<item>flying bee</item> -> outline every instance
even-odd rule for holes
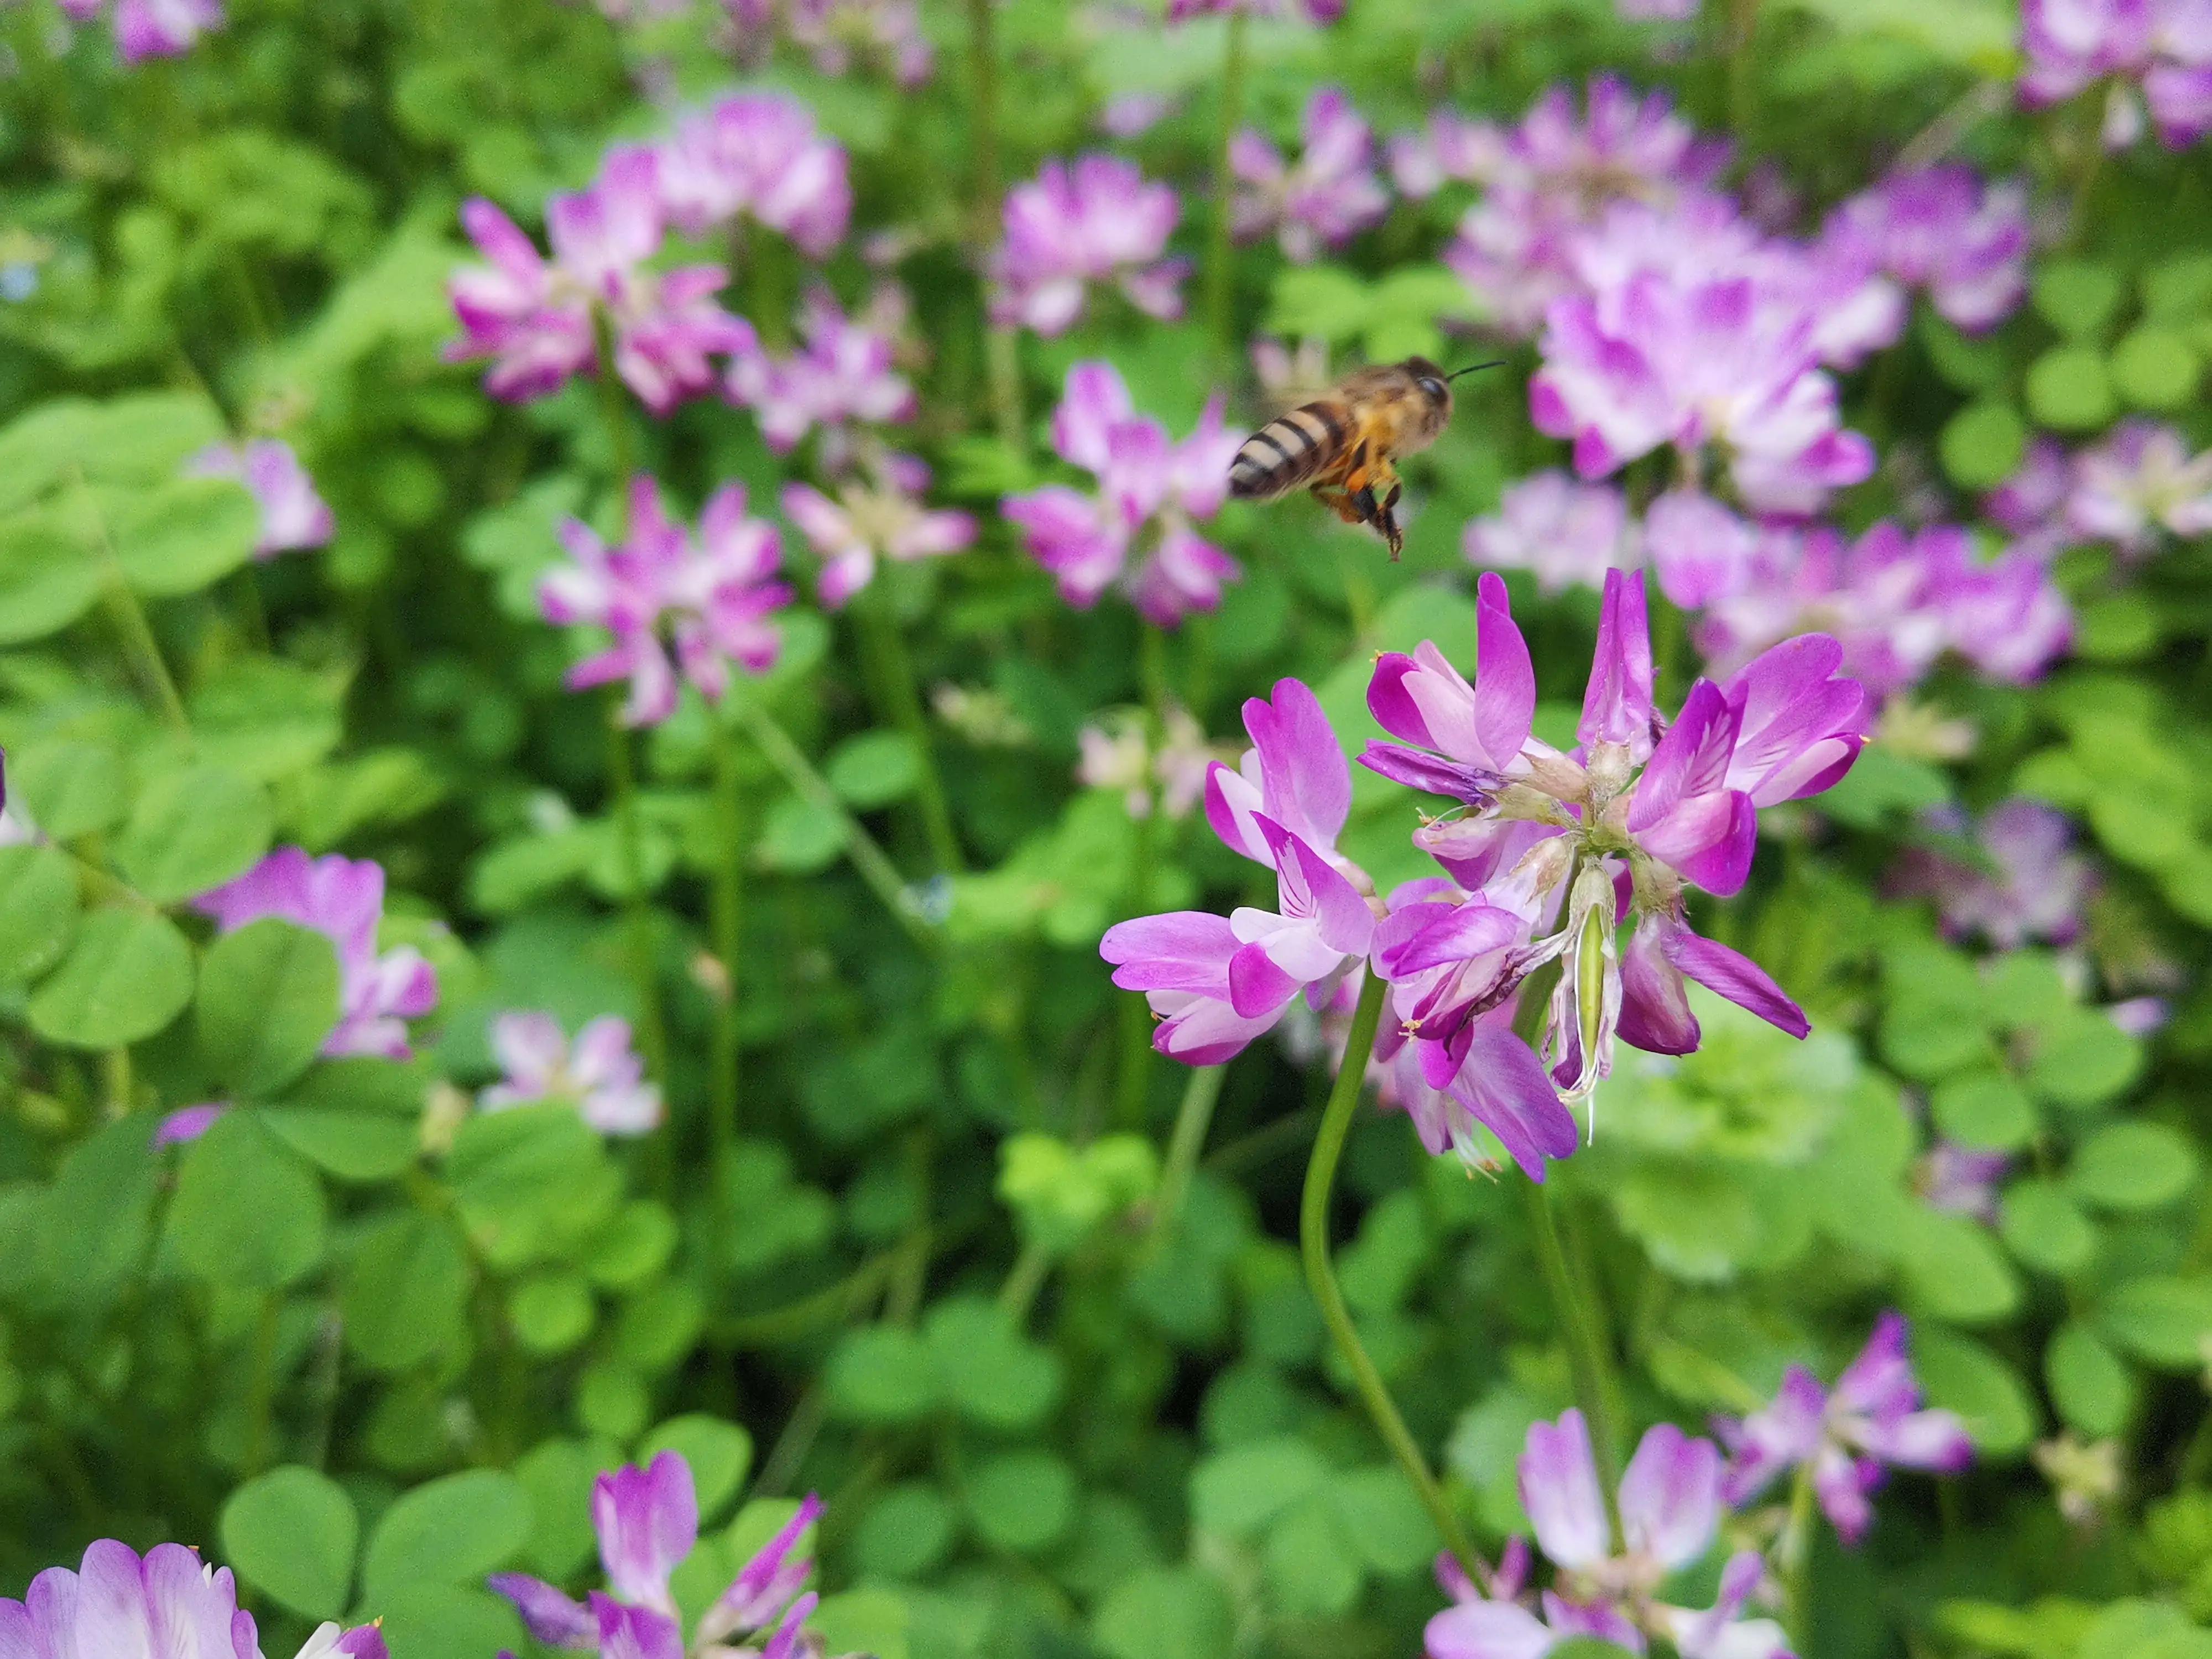
[[[1415,356],[1396,364],[1370,367],[1351,374],[1324,395],[1273,419],[1244,441],[1230,468],[1230,494],[1239,499],[1273,501],[1303,485],[1346,523],[1370,525],[1384,537],[1395,562],[1402,551],[1403,534],[1393,512],[1402,493],[1395,460],[1428,447],[1449,423],[1454,405],[1449,381],[1493,363],[1479,364],[1447,374],[1425,358]]]

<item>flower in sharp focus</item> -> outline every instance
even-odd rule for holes
[[[835,471],[846,464],[854,442],[852,426],[910,421],[918,407],[912,385],[896,369],[896,346],[893,333],[866,313],[849,317],[825,289],[811,292],[800,312],[799,349],[780,358],[758,350],[730,360],[725,391],[732,402],[754,410],[763,438],[778,454],[790,452],[811,432],[820,431],[824,465]],[[888,316],[901,308],[889,292],[874,309]]]
[[[1960,1418],[1949,1411],[1923,1407],[1921,1389],[1907,1353],[1908,1327],[1894,1311],[1882,1314],[1863,1349],[1829,1389],[1802,1367],[1790,1367],[1773,1402],[1741,1419],[1716,1419],[1716,1429],[1731,1454],[1722,1491],[1731,1505],[1751,1502],[1788,1470],[1806,1468],[1824,1512],[1846,1543],[1858,1542],[1873,1520],[1869,1495],[1895,1467],[1954,1474],[1970,1466],[1974,1449]]]
[[[2162,423],[2142,420],[2124,421],[2097,445],[2075,456],[2072,485],[2065,501],[2065,520],[2080,538],[2112,542],[2126,556],[2138,556],[2155,547],[2160,531],[2185,540],[2212,532],[2212,449],[2191,457],[2181,433]]]
[[[255,498],[261,512],[261,531],[253,554],[264,561],[284,551],[313,549],[326,544],[335,533],[335,518],[289,443],[264,439],[240,445],[226,442],[214,444],[191,459],[185,469],[188,476],[228,478],[243,484]]]
[[[1188,262],[1163,256],[1181,210],[1175,191],[1167,184],[1147,182],[1134,163],[1108,155],[1091,153],[1070,163],[1056,160],[1046,161],[1036,179],[1013,186],[1003,204],[1004,238],[990,258],[993,319],[1055,337],[1081,317],[1093,286],[1111,285],[1146,314],[1170,321],[1182,315],[1182,283]]]
[[[1305,106],[1301,123],[1303,152],[1295,162],[1288,162],[1265,137],[1249,128],[1237,134],[1231,145],[1231,167],[1239,184],[1232,207],[1232,227],[1237,238],[1251,240],[1273,231],[1285,256],[1296,263],[1311,262],[1325,248],[1336,248],[1382,218],[1389,199],[1374,172],[1372,132],[1340,88],[1324,88],[1314,92]]]
[[[1927,814],[1928,827],[1969,840],[1977,859],[1953,856],[1936,846],[1910,847],[1900,857],[1887,889],[1894,895],[1933,896],[1946,934],[1954,939],[1979,937],[2001,950],[2016,949],[2033,941],[2066,945],[2079,936],[2093,877],[2089,864],[2075,848],[2074,827],[2064,814],[2040,801],[2021,796],[1998,804],[1972,825],[1957,809],[1942,809]]]
[[[823,258],[843,239],[851,216],[852,198],[845,148],[818,131],[811,111],[793,98],[756,92],[729,97],[679,123],[673,136],[658,149],[655,183],[659,204],[670,221],[692,236],[747,217],[787,237],[809,258]]]
[[[817,580],[817,594],[825,609],[838,610],[872,580],[879,557],[903,562],[956,553],[972,545],[978,530],[974,516],[965,512],[927,508],[920,500],[931,482],[927,466],[908,455],[887,453],[872,458],[866,476],[846,480],[833,496],[803,483],[787,484],[781,497],[784,512],[824,562]]]
[[[2022,0],[2021,42],[2027,62],[2018,86],[2021,100],[2032,108],[2059,102],[2101,86],[2105,94],[2101,137],[2107,149],[2124,149],[2137,142],[2148,121],[2166,148],[2182,149],[2212,130],[2212,18],[2197,0]]]
[[[614,340],[614,372],[657,415],[711,387],[715,377],[710,356],[753,352],[757,339],[750,325],[722,310],[711,297],[727,283],[723,267],[704,264],[657,272],[645,268],[664,240],[657,157],[649,149],[619,147],[610,153],[597,181],[586,191],[553,198],[546,210],[550,261],[498,207],[483,198],[471,198],[461,209],[463,224],[489,264],[463,268],[452,277],[448,289],[465,335],[446,349],[448,362],[493,359],[484,386],[494,397],[522,401],[555,392],[575,374],[601,369],[594,314],[603,314]]]
[[[208,1567],[193,1549],[174,1543],[158,1544],[143,1557],[117,1540],[99,1540],[87,1547],[78,1569],[50,1568],[36,1575],[21,1601],[0,1597],[0,1656],[18,1659],[264,1659],[254,1617],[238,1607],[235,1581],[230,1569]],[[300,1650],[297,1659],[386,1659],[386,1646],[375,1626],[344,1629],[334,1623],[320,1626]]]
[[[702,510],[697,535],[667,516],[656,480],[641,474],[631,481],[629,538],[612,548],[580,521],[567,520],[559,533],[573,562],[546,576],[538,587],[541,611],[548,621],[561,625],[591,623],[610,630],[614,642],[570,669],[567,683],[573,690],[627,679],[630,688],[622,718],[632,726],[656,726],[675,712],[680,674],[712,702],[725,695],[731,660],[755,675],[773,667],[782,645],[775,615],[792,602],[791,588],[775,578],[781,563],[781,540],[773,525],[747,516],[744,488],[733,482],[717,491]]]
[[[554,1016],[542,1012],[507,1012],[495,1018],[490,1030],[490,1046],[505,1074],[502,1081],[481,1091],[478,1106],[488,1112],[552,1100],[573,1103],[588,1126],[607,1136],[626,1136],[648,1133],[663,1121],[664,1109],[659,1087],[644,1081],[642,1062],[633,1048],[630,1023],[616,1016],[601,1016],[585,1024],[571,1045]]]
[[[1557,1421],[1532,1424],[1518,1467],[1520,1494],[1540,1546],[1557,1571],[1553,1587],[1540,1598],[1541,1617],[1522,1601],[1517,1569],[1495,1575],[1486,1595],[1460,1576],[1439,1573],[1458,1603],[1431,1620],[1425,1634],[1429,1659],[1536,1659],[1571,1637],[1593,1637],[1642,1654],[1650,1636],[1663,1637],[1684,1659],[1785,1659],[1787,1639],[1774,1621],[1741,1616],[1763,1584],[1765,1564],[1753,1551],[1733,1556],[1723,1571],[1719,1599],[1711,1610],[1683,1608],[1657,1599],[1666,1577],[1705,1558],[1718,1534],[1721,1458],[1712,1442],[1688,1437],[1672,1424],[1661,1423],[1647,1431],[1621,1478],[1617,1499],[1621,1535],[1616,1538],[1598,1480],[1586,1425],[1579,1411],[1569,1410]]]
[[[1226,500],[1228,466],[1241,441],[1223,425],[1218,399],[1209,402],[1191,436],[1177,443],[1158,421],[1136,413],[1124,381],[1109,363],[1080,362],[1069,371],[1065,394],[1054,418],[1054,447],[1063,460],[1092,473],[1098,492],[1091,495],[1066,485],[1052,485],[1005,499],[1001,512],[1022,529],[1030,554],[1054,576],[1062,598],[1086,610],[1110,587],[1119,584],[1146,620],[1161,628],[1176,626],[1188,613],[1217,608],[1223,584],[1241,574],[1234,560],[1194,530],[1192,520],[1211,518]]]
[[[149,58],[179,56],[190,50],[202,33],[222,28],[226,19],[219,0],[118,0],[114,7],[114,27],[118,55],[125,64],[134,64]],[[60,0],[64,11],[76,22],[90,22],[104,9],[107,0]]]
[[[1610,1068],[1614,1036],[1656,1053],[1689,1053],[1701,1039],[1682,981],[1692,977],[1796,1036],[1810,1029],[1802,1012],[1753,961],[1692,931],[1684,908],[1689,884],[1724,897],[1740,890],[1750,872],[1759,808],[1819,793],[1847,773],[1864,741],[1867,702],[1858,684],[1836,676],[1841,648],[1817,634],[1788,641],[1752,661],[1724,685],[1698,680],[1673,725],[1662,726],[1652,701],[1652,665],[1641,572],[1608,574],[1576,754],[1563,754],[1530,735],[1537,696],[1532,665],[1498,576],[1479,581],[1478,678],[1472,685],[1431,646],[1379,658],[1367,701],[1378,723],[1401,743],[1370,743],[1360,763],[1383,776],[1462,805],[1416,835],[1460,890],[1394,908],[1375,951],[1406,1036],[1423,1045],[1429,1080],[1441,1086],[1468,1072],[1474,1018],[1500,1004],[1535,967],[1561,962],[1542,1051],[1551,1080],[1565,1100],[1585,1099]],[[1625,897],[1637,927],[1625,954],[1616,938]],[[1532,1087],[1523,1109],[1539,1123],[1551,1115]]]
[[[1609,484],[1585,484],[1561,470],[1554,469],[1535,474],[1505,489],[1497,514],[1469,522],[1463,538],[1464,556],[1481,568],[1530,570],[1542,593],[1552,594],[1571,586],[1601,586],[1607,569],[1635,568],[1641,538],[1620,489]]]
[[[1965,165],[1948,164],[1893,175],[1841,205],[1831,215],[1822,233],[1822,242],[1865,261],[1909,289],[1924,289],[1937,313],[1963,330],[1975,332],[1991,327],[2014,311],[2027,294],[2030,240],[2025,189],[2014,182],[1988,186]]]
[[[697,1545],[699,1516],[693,1474],[682,1455],[664,1450],[647,1467],[627,1466],[599,1477],[593,1488],[591,1515],[609,1588],[579,1603],[556,1587],[520,1572],[494,1576],[489,1587],[513,1603],[532,1638],[549,1645],[598,1651],[605,1659],[682,1659],[687,1650],[670,1580]],[[700,1657],[794,1659],[809,1651],[801,1627],[819,1598],[805,1588],[812,1564],[794,1552],[823,1511],[819,1499],[810,1495],[782,1528],[751,1558],[696,1622],[689,1651]],[[761,1647],[732,1648],[737,1638],[766,1638]]]
[[[214,919],[220,933],[226,933],[270,916],[328,936],[336,948],[341,978],[339,1022],[322,1047],[325,1056],[373,1055],[404,1060],[411,1055],[405,1020],[430,1013],[439,1000],[435,970],[417,950],[406,945],[380,953],[377,944],[385,898],[385,874],[380,864],[332,854],[316,860],[297,847],[277,848],[242,875],[194,900],[194,908]]]

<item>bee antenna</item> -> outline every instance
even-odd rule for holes
[[[1454,380],[1462,376],[1483,370],[1505,366],[1506,360],[1493,360],[1468,366],[1452,372],[1444,377],[1448,381]]]

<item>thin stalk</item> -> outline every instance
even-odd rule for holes
[[[1747,138],[1753,118],[1756,90],[1753,46],[1757,30],[1760,0],[1729,0],[1728,74],[1731,126],[1740,138]]]
[[[893,1277],[908,1247],[903,1244],[871,1258],[847,1277],[784,1306],[757,1314],[739,1316],[718,1328],[714,1334],[720,1343],[732,1349],[771,1347],[797,1340],[825,1327],[840,1323],[860,1310]]]
[[[792,302],[789,289],[787,251],[766,227],[753,221],[745,224],[738,238],[744,254],[748,307],[762,343],[769,350],[781,352],[789,346],[792,335]]]
[[[86,512],[104,566],[106,601],[137,677],[156,701],[165,719],[179,732],[189,736],[190,726],[182,699],[161,652],[159,643],[116,556],[104,516],[80,468],[71,468],[71,476]]]
[[[1307,1281],[1334,1343],[1350,1370],[1367,1412],[1431,1518],[1447,1547],[1470,1574],[1482,1571],[1473,1545],[1389,1395],[1387,1385],[1359,1340],[1330,1264],[1328,1222],[1334,1179],[1361,1094],[1367,1060],[1371,1054],[1388,988],[1386,981],[1370,973],[1363,987],[1340,1070],[1323,1114],[1306,1176],[1301,1208],[1301,1238]]]
[[[1789,1620],[1799,1651],[1809,1651],[1813,1639],[1811,1616],[1809,1573],[1815,1494],[1810,1462],[1799,1465],[1793,1485],[1790,1509],[1779,1553]],[[1947,1492],[1951,1489],[1947,1483],[1941,1489]]]
[[[1051,1249],[1035,1240],[1025,1243],[998,1295],[997,1304],[1016,1327],[1024,1325],[1053,1264]]]
[[[975,167],[969,237],[973,250],[990,248],[999,236],[1002,179],[998,126],[999,68],[994,15],[997,0],[967,0],[966,8],[970,112],[970,142]],[[1016,335],[1011,326],[988,324],[985,342],[987,377],[993,414],[1001,443],[1017,454],[1025,453],[1024,411]]]
[[[720,854],[713,873],[710,923],[723,981],[714,1006],[711,1055],[713,1118],[709,1127],[718,1192],[721,1192],[736,1138],[739,1113],[741,1060],[738,1022],[743,892],[743,804],[738,769],[738,735],[726,718],[717,721],[712,744],[713,808]]]
[[[940,872],[957,873],[965,867],[911,658],[895,617],[890,613],[880,580],[864,591],[854,607],[861,649],[875,662],[875,676],[887,714],[908,739],[920,762],[919,809],[933,859]]]
[[[258,560],[250,560],[236,571],[234,585],[239,592],[246,636],[250,643],[266,652],[271,646],[271,635],[267,611],[259,586],[257,571]]]
[[[1242,122],[1246,67],[1246,15],[1241,8],[1231,11],[1226,20],[1220,83],[1219,124],[1215,153],[1214,200],[1206,271],[1207,317],[1210,331],[1224,361],[1233,361],[1237,348],[1231,313],[1233,298],[1231,221],[1234,191],[1231,155],[1234,137]]]
[[[603,309],[594,309],[593,323],[599,368],[594,376],[610,447],[610,463],[617,494],[617,510],[626,536],[628,512],[628,489],[635,468],[634,440],[629,417],[623,384],[615,369],[616,345],[611,321]]]
[[[250,1477],[267,1468],[270,1458],[281,1301],[279,1293],[271,1290],[264,1295],[255,1330],[251,1358],[244,1472]]]
[[[627,948],[639,1017],[641,1038],[649,1076],[666,1085],[668,1050],[667,1037],[659,1003],[649,902],[645,886],[641,823],[629,732],[620,722],[618,709],[611,711],[609,721],[609,771],[622,872],[628,936]]]
[[[1565,1330],[1576,1397],[1589,1426],[1601,1490],[1618,1537],[1617,1493],[1620,1469],[1620,1441],[1609,1365],[1563,1249],[1548,1188],[1530,1182],[1526,1189],[1531,1232],[1541,1273],[1559,1320]]]
[[[1164,1237],[1174,1226],[1199,1160],[1225,1076],[1224,1064],[1194,1068],[1187,1083],[1174,1125],[1152,1219],[1152,1231],[1156,1237]]]
[[[757,697],[747,695],[742,686],[732,690],[732,703],[764,755],[797,793],[817,808],[836,817],[845,830],[845,857],[912,939],[926,946],[935,943],[937,936],[918,911],[907,884],[880,847],[852,815],[821,774]]]

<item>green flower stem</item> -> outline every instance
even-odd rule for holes
[[[282,1305],[281,1294],[274,1290],[265,1292],[253,1334],[246,1415],[244,1473],[250,1478],[268,1467],[270,1455],[279,1325]]]
[[[1792,1487],[1789,1516],[1778,1552],[1789,1622],[1798,1651],[1809,1651],[1813,1643],[1809,1574],[1815,1498],[1811,1464],[1802,1464],[1797,1469]]]
[[[1362,1091],[1367,1060],[1372,1050],[1388,989],[1386,981],[1370,973],[1362,988],[1343,1060],[1316,1137],[1304,1184],[1301,1210],[1301,1237],[1307,1281],[1334,1343],[1348,1366],[1368,1413],[1449,1549],[1470,1573],[1479,1571],[1478,1559],[1464,1527],[1449,1504],[1393,1401],[1383,1379],[1359,1340],[1330,1264],[1329,1210],[1334,1176]]]
[[[743,802],[738,769],[739,735],[726,717],[717,720],[711,748],[713,811],[720,854],[714,872],[711,895],[711,929],[724,980],[714,1006],[711,1048],[713,1118],[709,1126],[718,1194],[726,1190],[728,1162],[735,1144],[739,1114],[741,1061],[738,1022],[744,868]]]
[[[1164,1238],[1174,1227],[1205,1143],[1226,1072],[1225,1064],[1193,1068],[1188,1079],[1173,1128],[1152,1217],[1151,1230],[1156,1238]],[[1142,998],[1132,998],[1132,1001],[1142,1006]]]
[[[974,161],[973,198],[970,207],[969,244],[979,252],[994,245],[1000,230],[1002,176],[998,125],[999,64],[995,36],[995,0],[966,0],[967,41],[970,107],[970,143]],[[985,346],[989,399],[1000,441],[1016,454],[1026,453],[1025,420],[1017,337],[1011,326],[986,324]]]
[[[1017,1328],[1024,1324],[1053,1264],[1053,1254],[1049,1248],[1036,1240],[1025,1242],[999,1293],[996,1304]]]
[[[714,1334],[719,1343],[730,1349],[759,1349],[780,1346],[848,1320],[860,1310],[884,1287],[899,1267],[908,1248],[902,1244],[873,1256],[845,1278],[788,1304],[762,1313],[739,1316],[719,1327]]]
[[[649,1076],[666,1086],[668,1043],[659,1002],[649,902],[643,872],[642,837],[630,735],[619,719],[619,704],[611,704],[609,720],[609,774],[622,873],[628,938],[627,949],[638,1007],[641,1041]]]
[[[745,284],[747,307],[763,347],[778,353],[788,348],[792,337],[792,302],[787,250],[778,237],[758,222],[749,222],[741,228],[733,252],[742,258],[742,268],[747,271]]]
[[[925,714],[912,659],[895,617],[890,614],[880,577],[860,594],[854,606],[856,630],[863,650],[874,665],[874,677],[887,714],[908,738],[915,751],[920,769],[918,804],[932,857],[939,872],[959,873],[965,866]]]
[[[611,320],[603,308],[594,308],[593,324],[599,367],[594,377],[610,448],[610,464],[617,493],[618,527],[625,538],[628,526],[628,490],[635,470],[635,449],[628,411],[625,389],[615,368],[616,343]]]
[[[1531,1232],[1541,1273],[1556,1316],[1565,1334],[1575,1394],[1589,1426],[1601,1490],[1618,1535],[1617,1491],[1621,1467],[1614,1386],[1600,1335],[1562,1248],[1557,1218],[1548,1187],[1528,1182],[1525,1188]]]
[[[1727,0],[1727,44],[1728,80],[1731,126],[1740,138],[1747,137],[1755,112],[1755,64],[1753,48],[1757,32],[1760,0]]]
[[[105,573],[104,598],[137,675],[158,702],[162,715],[177,732],[189,736],[190,729],[183,700],[167,667],[151,626],[118,560],[104,516],[81,468],[71,466],[70,475],[97,546]]]
[[[1231,228],[1234,183],[1231,165],[1231,143],[1242,121],[1246,71],[1246,15],[1240,8],[1226,17],[1220,84],[1219,125],[1215,155],[1214,201],[1206,272],[1207,318],[1210,331],[1225,362],[1234,360],[1237,343],[1232,331],[1233,252]]]
[[[817,769],[759,701],[741,686],[733,689],[731,700],[738,714],[767,759],[805,800],[837,818],[845,833],[844,855],[912,939],[926,947],[938,943],[938,935],[919,912],[908,885],[878,843],[855,819]]]

